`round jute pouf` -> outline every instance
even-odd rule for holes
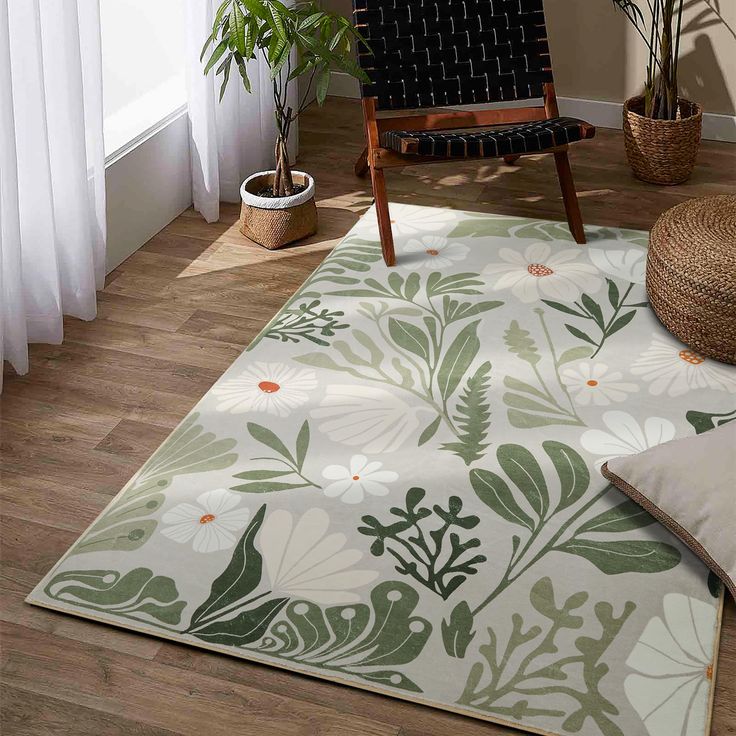
[[[663,213],[651,229],[647,259],[646,286],[649,300],[656,315],[670,332],[702,356],[736,365],[736,195],[722,195],[689,200]]]

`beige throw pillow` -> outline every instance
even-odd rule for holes
[[[663,443],[638,454],[611,459],[601,469],[605,477],[674,533],[723,581],[732,595],[736,597],[736,420],[695,436]]]

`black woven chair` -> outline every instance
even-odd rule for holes
[[[371,173],[384,259],[389,266],[396,263],[383,168],[468,158],[502,157],[510,164],[524,154],[553,152],[570,230],[578,244],[586,241],[567,153],[568,144],[594,135],[595,127],[583,121],[559,116],[552,75],[542,0],[354,0],[355,24],[367,40],[372,54],[364,47],[359,50],[359,61],[371,81],[361,86],[367,146],[356,165],[356,174]],[[453,107],[495,102],[540,100],[544,102],[492,110],[421,113],[421,109]],[[378,118],[376,112],[386,110],[413,110],[412,114]]]

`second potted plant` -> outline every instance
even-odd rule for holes
[[[368,79],[352,57],[352,43],[363,38],[346,18],[321,10],[314,0],[285,5],[278,0],[224,0],[216,12],[211,33],[204,43],[201,60],[210,52],[204,70],[205,75],[213,69],[222,79],[220,94],[221,100],[234,65],[246,91],[250,92],[249,62],[261,57],[269,68],[272,87],[277,135],[274,152],[275,166],[273,170],[251,174],[242,184],[241,232],[270,250],[313,234],[317,226],[317,213],[314,199],[315,183],[308,173],[291,170],[287,148],[292,125],[315,96],[319,106],[324,103],[329,86],[331,70],[337,69],[363,81]],[[304,76],[308,79],[299,100],[292,106],[291,86]]]
[[[644,94],[630,98],[624,104],[623,121],[627,158],[635,176],[650,183],[672,185],[686,181],[693,170],[701,136],[702,110],[698,104],[678,97],[678,62],[682,22],[683,0],[647,0],[647,18],[634,0],[613,0],[614,4],[623,11],[648,48],[648,58]]]

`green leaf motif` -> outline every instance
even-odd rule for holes
[[[440,364],[437,377],[438,384],[442,397],[446,399],[453,394],[476,356],[480,348],[480,342],[477,336],[477,328],[481,321],[475,321],[466,325],[458,334],[449,347]]]
[[[212,643],[233,646],[243,646],[257,641],[263,637],[272,621],[290,600],[287,596],[268,600],[254,607],[246,608],[233,617],[216,619],[199,627],[191,633],[199,639]]]
[[[174,626],[180,623],[182,610],[187,606],[186,601],[178,600],[179,596],[175,583],[171,578],[155,575],[150,569],[140,567],[123,574],[114,570],[77,570],[63,572],[54,576],[44,589],[45,594],[53,600],[158,626]]]
[[[266,508],[264,504],[250,522],[234,549],[230,562],[223,571],[212,583],[209,597],[193,612],[187,632],[190,632],[209,620],[218,618],[224,611],[240,601],[244,601],[259,585],[262,574],[262,556],[255,546],[255,539],[263,523]]]
[[[686,413],[686,419],[695,430],[696,434],[700,434],[704,432],[732,421],[736,420],[736,410],[724,413],[710,413],[691,410]]]
[[[522,329],[516,320],[513,320],[504,335],[504,340],[510,352],[517,354],[523,360],[534,366],[541,358],[539,351],[534,340],[530,335],[529,331]]]
[[[593,349],[586,346],[577,346],[566,350],[561,354],[558,360],[559,366],[570,362],[585,360],[591,356]]]
[[[380,685],[417,693],[422,692],[421,687],[397,668],[414,661],[422,652],[432,632],[432,625],[426,619],[412,615],[419,601],[419,595],[408,585],[401,582],[386,581],[376,586],[371,593],[371,603],[329,607],[323,610],[316,604],[306,601],[291,601],[284,611],[285,616],[276,621],[256,649],[269,656],[307,664],[331,672],[353,675]]]
[[[501,477],[490,471],[482,469],[472,469],[470,473],[470,483],[478,498],[487,506],[504,519],[514,524],[522,526],[533,532],[535,526],[534,522],[530,516],[524,512],[515,499],[508,485]]]
[[[456,658],[463,658],[469,645],[477,633],[473,629],[473,617],[467,601],[463,600],[454,607],[448,620],[443,620],[441,624],[441,631],[445,650],[449,656]]]
[[[406,321],[391,317],[388,322],[389,333],[394,342],[400,347],[419,357],[426,362],[430,359],[429,339],[422,329]]]
[[[561,721],[555,729],[566,733],[599,733],[605,736],[625,736],[613,718],[619,714],[619,709],[601,693],[601,682],[612,668],[602,659],[637,606],[631,601],[626,602],[620,614],[615,616],[612,604],[602,601],[593,606],[594,615],[574,613],[588,602],[588,592],[573,593],[561,604],[557,603],[552,582],[549,577],[538,580],[530,590],[531,609],[511,615],[511,629],[507,640],[502,643],[496,629],[488,627],[488,643],[479,646],[479,660],[474,663],[457,702],[485,713],[522,722],[537,716]],[[582,630],[596,623],[598,636]],[[588,719],[594,724],[585,729]]]
[[[470,551],[480,546],[480,540],[471,537],[461,541],[460,535],[453,528],[467,530],[475,528],[481,519],[474,515],[461,516],[463,501],[457,496],[450,496],[447,509],[437,504],[431,508],[419,506],[426,494],[425,489],[414,487],[406,493],[405,508],[393,507],[389,511],[398,521],[382,522],[372,515],[362,516],[364,526],[358,527],[358,532],[374,539],[370,549],[373,555],[379,557],[388,552],[396,561],[395,570],[401,574],[409,576],[445,600],[464,583],[467,577],[477,573],[477,565],[487,560],[484,555],[470,555]],[[428,527],[434,521],[434,527]]]
[[[558,511],[568,508],[582,498],[588,488],[590,481],[590,474],[586,462],[576,451],[560,442],[550,440],[543,442],[542,447],[553,463],[560,480],[560,500],[557,507]]]
[[[454,419],[458,428],[457,441],[443,444],[442,449],[451,451],[460,457],[469,465],[483,456],[489,444],[485,442],[490,424],[490,406],[487,395],[490,379],[491,363],[487,362],[480,366],[469,379],[457,403]]]
[[[671,569],[679,564],[681,557],[680,552],[674,547],[662,542],[647,540],[595,541],[576,537],[556,547],[560,551],[585,558],[605,574],[612,575],[634,572],[641,573],[657,573]]]
[[[576,531],[575,535],[592,532],[600,533],[611,532],[622,532],[645,527],[655,522],[654,518],[640,506],[630,499],[626,499],[621,503],[584,522]]]
[[[544,475],[537,461],[529,450],[520,445],[510,444],[504,444],[497,449],[497,459],[502,468],[511,481],[517,486],[531,507],[540,519],[545,518],[549,505],[549,494]]]
[[[235,439],[218,439],[214,433],[204,431],[203,427],[197,423],[198,413],[191,413],[170,435],[128,484],[121,495],[72,548],[71,554],[113,550],[132,551],[139,548],[150,538],[157,526],[157,520],[148,518],[160,509],[165,499],[163,492],[178,475],[210,472],[230,467],[237,459],[238,455],[230,451],[237,445]]]

